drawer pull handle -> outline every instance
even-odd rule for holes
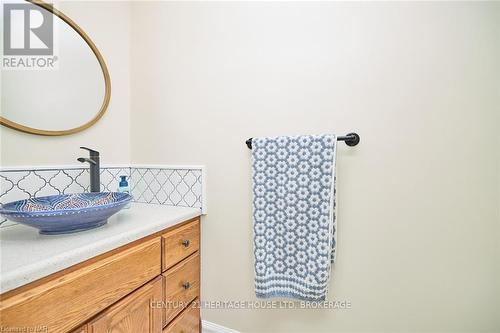
[[[188,240],[184,240],[183,239],[182,244],[184,247],[188,247],[190,243],[190,241]]]
[[[184,282],[186,283],[182,283],[184,284],[182,285],[184,289],[188,289],[190,287],[190,283],[188,282]]]

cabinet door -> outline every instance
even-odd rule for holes
[[[110,307],[102,313],[88,325],[88,333],[126,333],[130,332],[139,333],[160,333],[162,330],[162,316],[161,309],[153,306],[155,302],[160,302],[162,298],[162,284],[161,277],[159,277],[142,287]]]

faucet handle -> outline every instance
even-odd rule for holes
[[[95,150],[91,149],[90,148],[81,146],[80,149],[82,149],[86,150],[90,152],[90,156],[92,157],[96,156],[99,156],[99,152]]]

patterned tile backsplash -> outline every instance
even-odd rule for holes
[[[109,166],[101,167],[101,191],[117,191],[120,175],[126,175],[129,180],[129,185],[135,202],[200,208],[204,214],[206,210],[204,186],[205,176],[204,167],[200,166]],[[10,168],[0,169],[0,204],[23,199],[50,195],[89,192],[89,169],[76,167],[61,167],[47,168],[42,167],[38,168]]]
[[[177,169],[151,168],[146,167],[142,168],[130,168],[132,184],[131,190],[135,201],[140,202],[161,204],[177,206],[198,207],[204,209],[203,198],[203,169]]]

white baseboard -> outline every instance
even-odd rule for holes
[[[240,333],[240,332],[223,326],[204,320],[202,320],[202,333]]]

